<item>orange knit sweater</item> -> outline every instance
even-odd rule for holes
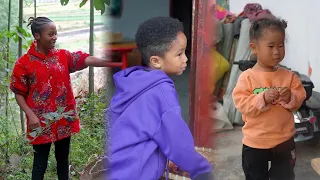
[[[235,87],[233,93],[233,98],[235,106],[242,115],[245,124],[242,130],[244,135],[243,140],[243,144],[253,148],[266,149],[272,148],[291,138],[295,133],[294,121],[293,116],[293,112],[299,108],[306,97],[306,92],[298,76],[297,76],[291,71],[279,67],[275,72],[262,72],[251,69],[249,69],[241,74]],[[264,91],[270,88],[274,88],[278,89],[283,87],[287,87],[291,89],[291,101],[287,104],[283,102],[276,101],[271,104],[266,104],[264,98]]]

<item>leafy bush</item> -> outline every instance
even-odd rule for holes
[[[71,138],[71,147],[70,156],[71,174],[73,179],[79,179],[79,175],[86,165],[90,162],[92,158],[103,154],[104,146],[104,135],[105,131],[104,124],[104,110],[106,107],[106,99],[104,93],[100,93],[88,98],[77,99],[79,109],[81,109],[80,116],[81,120],[82,130]],[[11,158],[10,164],[4,163],[0,164],[0,173],[5,179],[12,180],[20,180],[31,179],[31,172],[33,160],[33,150],[31,145],[29,144],[24,136],[20,135],[19,137],[6,143],[8,147],[8,154]],[[45,175],[46,179],[57,179],[56,170],[56,163],[54,155],[54,146],[52,146],[48,162],[48,167]],[[1,118],[0,122],[4,122]],[[1,127],[0,130],[4,130]]]

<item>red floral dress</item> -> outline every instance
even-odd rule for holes
[[[31,136],[32,130],[31,132],[27,125],[27,136],[31,144],[43,144],[53,142],[70,136],[80,131],[80,120],[77,114],[76,107],[76,102],[73,94],[70,77],[70,73],[86,68],[84,61],[89,54],[78,52],[72,53],[66,50],[60,49],[52,49],[47,56],[36,50],[37,43],[35,41],[31,46],[27,53],[17,60],[12,73],[10,88],[14,93],[24,96],[27,104],[40,120],[43,131],[38,136]]]

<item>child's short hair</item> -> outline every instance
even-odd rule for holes
[[[271,15],[263,18],[258,19],[253,21],[251,25],[250,32],[250,39],[251,41],[255,40],[259,40],[259,39],[262,35],[265,29],[272,28],[275,30],[277,30],[283,32],[285,35],[285,30],[287,26],[287,22],[284,20],[279,19]]]
[[[164,57],[165,53],[171,48],[171,43],[176,39],[179,32],[183,32],[184,30],[183,23],[176,19],[169,17],[154,17],[140,24],[135,36],[135,40],[138,48],[142,56],[143,61],[144,65],[149,65],[149,60],[151,56],[157,56]]]

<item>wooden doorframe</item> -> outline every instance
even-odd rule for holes
[[[210,14],[211,4],[215,3],[215,0],[192,0],[193,9],[192,10],[192,23],[191,48],[190,86],[189,121],[189,127],[193,135],[195,143],[195,146],[208,148],[212,148],[213,138],[212,140],[213,132],[213,121],[210,117],[210,111],[209,111],[211,100],[210,83],[213,83],[212,71],[212,65],[213,61],[210,57],[210,52],[213,36],[213,24],[212,15]],[[170,17],[173,17],[173,0],[169,0],[170,6]],[[204,33],[209,32],[211,33]]]
[[[210,83],[213,83],[212,70],[213,66],[212,65],[213,61],[210,56],[213,46],[213,42],[214,26],[212,13],[210,11],[211,7],[215,0],[193,0],[192,36],[191,55],[190,87],[190,103],[189,108],[190,114],[189,127],[193,135],[195,141],[195,145],[199,147],[212,148],[213,142],[213,120],[210,116],[211,102],[212,96],[212,92],[210,92]]]

